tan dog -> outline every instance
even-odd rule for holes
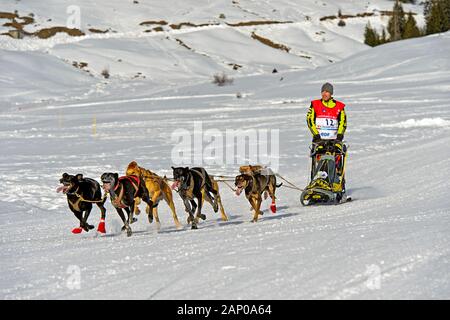
[[[212,187],[217,193],[216,197],[218,205],[219,205],[221,213],[221,217],[222,221],[228,221],[228,218],[225,212],[224,208],[222,204],[220,195],[219,190],[218,182],[211,176],[210,175],[210,179],[212,183]],[[202,195],[203,195],[202,199],[202,203],[203,203],[206,197],[205,196],[205,191],[206,190],[202,189]]]
[[[264,170],[271,170],[266,168],[260,165],[243,165],[245,166],[240,166],[239,170],[241,174],[245,174],[250,175],[258,173],[260,173]]]
[[[272,201],[270,208],[273,213],[276,213],[275,196],[276,188],[280,187],[282,184],[276,185],[276,176],[270,172],[270,169],[263,168],[260,166],[244,166],[240,168],[241,174],[235,178],[236,194],[238,197],[244,189],[245,190],[245,194],[254,211],[252,222],[257,222],[259,215],[263,213],[260,211],[262,200],[262,195],[264,192],[264,199],[267,199],[268,195],[271,197]],[[268,174],[262,174],[264,169],[266,169]]]
[[[158,228],[160,227],[160,223],[157,206],[162,199],[164,199],[170,208],[172,212],[173,219],[176,227],[178,228],[182,228],[182,225],[180,223],[176,214],[173,198],[172,191],[170,187],[167,183],[165,179],[150,171],[144,168],[138,166],[138,164],[133,160],[128,166],[126,171],[126,175],[136,175],[142,177],[149,193],[150,197],[154,204],[152,212],[148,212],[150,211],[148,205],[146,209],[147,214],[151,215],[155,218]],[[137,216],[140,212],[138,207],[140,203],[140,199],[136,199],[135,210]]]

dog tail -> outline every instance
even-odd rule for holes
[[[218,194],[216,190],[214,190],[213,183],[212,179],[213,179],[204,169],[205,182],[206,190],[214,195]]]

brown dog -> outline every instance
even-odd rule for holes
[[[172,212],[173,219],[176,227],[178,228],[182,228],[182,225],[180,223],[176,214],[173,198],[172,191],[170,187],[167,183],[165,179],[152,172],[151,171],[139,166],[134,160],[128,166],[126,170],[126,175],[136,175],[140,177],[144,180],[146,186],[153,204],[153,216],[155,219],[158,229],[160,226],[160,222],[157,207],[160,201],[164,199],[170,208]],[[140,211],[138,207],[140,203],[140,199],[136,199],[134,212],[138,215]],[[146,210],[149,214],[149,207],[147,206]]]
[[[271,197],[272,201],[270,208],[273,213],[276,213],[275,196],[276,188],[280,187],[282,184],[276,185],[276,176],[267,168],[268,172],[262,171],[263,168],[259,166],[251,167],[253,166],[246,166],[241,168],[240,171],[245,172],[235,177],[236,195],[239,196],[243,190],[245,190],[245,194],[254,211],[252,222],[257,222],[259,214],[263,215],[260,210],[262,199],[262,195],[264,192],[264,199],[267,199],[268,195]]]

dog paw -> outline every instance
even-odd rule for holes
[[[176,224],[176,229],[178,230],[182,230],[183,228],[184,227],[180,224]]]
[[[272,212],[272,213],[276,213],[277,209],[275,204],[273,202],[270,207],[270,208]]]
[[[93,226],[89,225],[83,225],[85,226],[81,227],[85,232],[89,232],[92,228],[93,230]]]
[[[176,229],[181,229],[182,227],[181,223],[177,220],[174,220],[174,222]]]
[[[98,232],[104,234],[106,233],[105,223],[104,221],[100,221],[100,222],[97,229]]]
[[[197,225],[196,224],[192,224],[191,229],[198,229]]]
[[[72,233],[74,234],[78,234],[82,233],[82,230],[84,230],[80,227],[72,229]]]
[[[128,237],[132,235],[132,230],[130,226],[128,225],[124,225],[121,229],[122,231],[126,231],[127,233],[127,235]]]

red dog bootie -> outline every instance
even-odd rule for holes
[[[270,205],[270,208],[273,214],[274,213],[275,214],[277,210],[276,207],[275,202],[271,202],[273,203]]]
[[[104,234],[106,233],[105,224],[105,220],[103,219],[101,219],[97,229],[98,232]]]
[[[72,231],[73,234],[80,234],[81,233],[83,229],[80,227],[76,227],[78,228],[74,228]]]

